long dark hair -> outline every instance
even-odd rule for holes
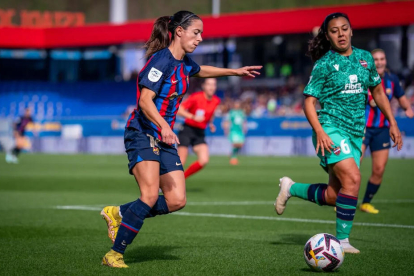
[[[146,57],[150,57],[156,52],[164,48],[168,47],[173,39],[174,41],[175,29],[180,26],[186,30],[191,24],[195,20],[202,20],[197,15],[191,12],[187,11],[180,11],[171,16],[164,16],[160,17],[155,21],[151,35],[150,39],[146,42],[144,47],[147,49],[146,53]],[[169,33],[171,33],[171,38],[169,34]]]
[[[308,49],[307,56],[310,56],[313,62],[315,62],[321,58],[323,56],[329,51],[331,47],[331,43],[330,42],[326,37],[327,30],[329,22],[334,18],[343,17],[347,19],[351,27],[351,25],[350,20],[346,14],[337,12],[339,13],[333,13],[328,15],[323,22],[320,28],[319,29],[318,33],[313,39],[309,40],[308,45]]]

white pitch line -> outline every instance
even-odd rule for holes
[[[243,215],[225,214],[203,213],[198,213],[184,212],[180,211],[180,212],[171,213],[174,215],[185,216],[202,217],[225,218],[239,219],[262,220],[279,221],[302,222],[308,223],[331,224],[336,224],[336,221],[324,220],[305,219],[299,218],[288,218],[284,217],[268,216],[253,216]],[[414,229],[414,225],[383,224],[379,223],[374,223],[354,222],[353,225],[372,227],[398,228],[409,229]],[[55,206],[56,209],[73,210],[99,211],[103,208],[98,207],[83,205],[69,205],[67,206]]]
[[[191,206],[229,206],[235,205],[239,206],[248,205],[273,205],[274,201],[225,201],[221,202],[187,202],[186,205]],[[396,200],[388,199],[378,199],[373,202],[374,204],[391,203],[395,204],[400,203],[414,203],[414,199],[394,199]],[[302,201],[297,200],[293,201],[289,201],[289,205],[297,205],[308,204],[310,203],[306,201]],[[360,203],[363,201],[359,201]]]

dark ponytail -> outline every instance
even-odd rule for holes
[[[158,18],[154,23],[153,28],[150,39],[146,42],[144,47],[147,49],[146,54],[147,58],[151,56],[156,52],[164,48],[168,47],[172,40],[174,40],[175,29],[180,25],[183,29],[187,29],[191,24],[193,20],[202,20],[198,16],[191,12],[187,11],[180,11],[171,16],[163,16]]]
[[[324,31],[320,28],[317,35],[312,39],[308,41],[308,49],[307,56],[310,56],[313,62],[315,62],[318,60],[328,52],[331,46],[330,42],[327,39]]]
[[[329,51],[331,47],[331,43],[330,42],[326,37],[328,25],[331,20],[335,18],[342,17],[346,18],[351,26],[350,20],[349,19],[347,15],[343,13],[332,13],[327,16],[319,29],[318,33],[313,39],[309,40],[308,45],[308,49],[307,56],[310,56],[313,62],[315,62],[321,58],[323,56]]]

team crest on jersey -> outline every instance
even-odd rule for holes
[[[159,148],[157,147],[153,147],[153,150],[154,154],[159,155],[160,153],[159,152]]]
[[[158,82],[161,77],[163,73],[159,70],[153,67],[152,67],[148,75],[148,79],[152,82]]]
[[[369,67],[368,66],[368,63],[364,60],[359,60],[360,64],[365,68]]]
[[[337,147],[337,146],[333,148],[333,151],[335,155],[339,155],[341,152],[341,151],[340,147]]]

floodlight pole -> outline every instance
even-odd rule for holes
[[[220,13],[220,2],[222,1],[218,0],[212,0],[212,13],[213,17],[219,17]]]
[[[110,9],[109,7],[110,22],[114,24],[121,24],[127,21],[127,12],[128,0],[110,0]]]

